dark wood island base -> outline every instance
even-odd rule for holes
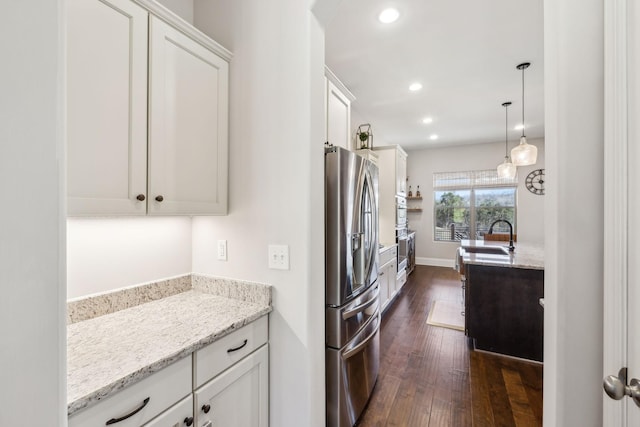
[[[474,340],[475,348],[492,352],[540,362],[543,361],[543,310],[538,301],[544,297],[544,270],[482,265],[466,264],[465,313],[465,334]]]

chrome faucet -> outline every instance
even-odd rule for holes
[[[509,244],[508,248],[511,253],[515,250],[513,238],[513,227],[511,223],[505,219],[498,219],[491,224],[488,231],[488,234],[493,234],[493,228],[496,223],[502,222],[506,223],[509,227],[510,232],[509,230],[510,237]]]

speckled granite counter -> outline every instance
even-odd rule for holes
[[[461,240],[461,248],[463,249],[462,258],[462,263],[467,264],[497,266],[530,269],[544,270],[544,246],[525,243],[514,243],[515,251],[507,255],[503,255],[479,253],[471,253],[463,250],[467,247],[498,246],[506,246],[508,242],[477,240]]]
[[[237,287],[227,279],[218,280],[194,275],[193,288],[167,297],[78,322],[69,324],[67,328],[67,386],[68,416],[134,383],[251,322],[271,311],[271,288],[265,285],[240,283]]]

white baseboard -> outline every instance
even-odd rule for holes
[[[454,259],[444,259],[432,258],[420,257],[416,257],[416,264],[419,265],[435,266],[442,267],[447,267],[454,268]]]

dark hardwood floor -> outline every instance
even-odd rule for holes
[[[426,324],[431,301],[440,300],[461,301],[460,282],[457,273],[450,268],[417,266],[400,293],[384,315],[381,327],[381,360],[379,377],[370,401],[358,423],[358,427],[402,426],[407,427],[474,427],[542,426],[542,366],[535,364],[470,350],[463,332]]]

